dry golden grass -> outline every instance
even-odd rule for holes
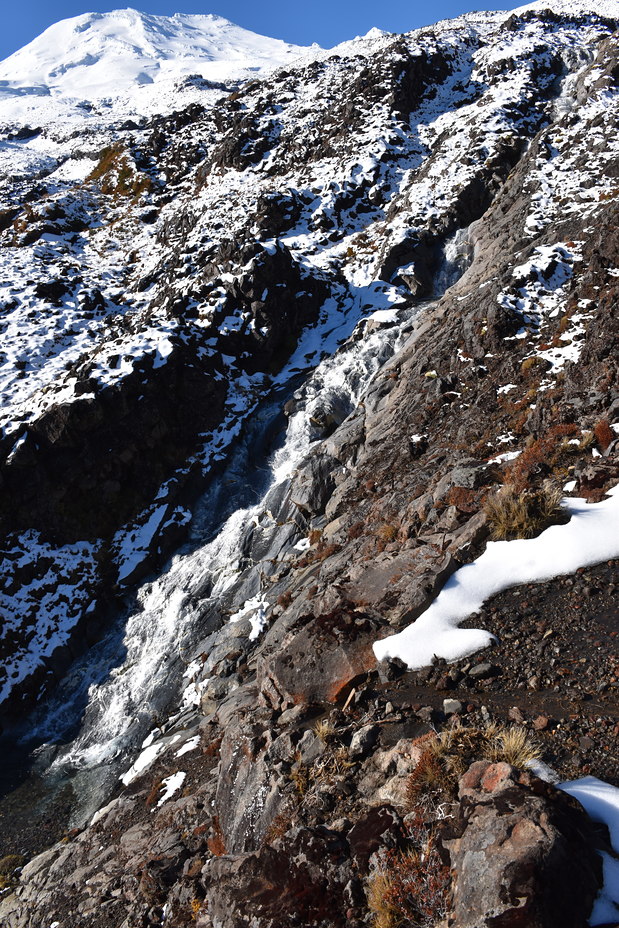
[[[523,539],[535,537],[551,524],[558,524],[566,520],[566,511],[562,505],[562,490],[550,481],[545,481],[540,489],[518,491],[513,485],[507,484],[486,500],[484,510],[488,520],[492,538],[496,540],[504,540]]]
[[[324,781],[330,782],[335,778],[343,775],[354,765],[350,758],[348,748],[342,746],[333,751],[326,754],[315,762],[311,770],[312,779],[318,783]]]
[[[373,928],[397,928],[401,923],[401,918],[392,900],[394,883],[390,875],[385,870],[376,870],[369,878],[367,884],[367,906],[372,918]]]
[[[408,838],[409,848],[403,851],[392,849],[387,852],[382,864],[369,878],[366,885],[367,904],[374,928],[397,928],[402,925],[411,928],[432,928],[446,913],[450,879],[449,869],[442,861],[436,847],[434,831],[417,818],[410,827]]]
[[[334,738],[336,730],[332,722],[328,719],[324,718],[316,722],[313,729],[316,736],[323,744],[327,745]]]
[[[524,768],[531,762],[540,759],[541,752],[538,746],[530,739],[526,729],[516,726],[500,728],[496,731],[489,745],[490,752],[489,759],[496,761],[503,761],[517,768]]]
[[[299,797],[303,798],[307,792],[310,782],[309,769],[307,765],[299,761],[297,761],[291,770],[289,776]]]
[[[459,725],[447,728],[428,742],[418,764],[412,772],[407,782],[407,803],[409,810],[416,808],[423,797],[437,803],[456,797],[459,780],[473,762],[484,759],[496,762],[503,761],[519,769],[526,767],[529,762],[539,759],[541,755],[540,749],[529,737],[526,729],[516,726],[503,726],[493,721],[483,727],[470,728]]]

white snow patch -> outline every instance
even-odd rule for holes
[[[191,752],[198,748],[200,744],[200,736],[196,735],[188,740],[176,753],[175,757],[180,757],[187,753]]]
[[[488,464],[501,463],[507,462],[515,459],[521,454],[521,450],[516,450],[503,453],[498,455],[487,462]]]
[[[181,788],[186,778],[186,772],[179,771],[166,778],[163,779],[162,784],[164,791],[157,804],[157,808],[161,807],[169,799]]]
[[[619,789],[592,776],[588,776],[578,780],[559,784],[559,788],[579,801],[593,821],[604,823],[608,828],[612,847],[619,855]],[[619,859],[613,858],[608,853],[600,852],[603,859],[603,873],[604,885],[595,903],[589,922],[593,926],[616,922],[619,917]]]
[[[256,596],[246,601],[242,607],[235,613],[230,616],[230,622],[238,622],[245,618],[249,618],[251,625],[251,631],[248,639],[252,641],[257,639],[266,626],[267,622],[267,612],[269,605],[267,601],[258,593]]]
[[[385,309],[381,310],[377,310],[368,317],[368,321],[374,321],[381,324],[394,323],[398,322],[398,312],[394,309]]]
[[[619,556],[619,533],[616,528],[619,515],[619,485],[610,491],[609,498],[593,505],[580,498],[567,498],[562,501],[572,516],[569,523],[550,527],[535,539],[489,542],[485,551],[477,560],[459,569],[447,582],[436,600],[413,624],[400,633],[375,643],[373,647],[378,660],[393,657],[401,658],[412,670],[431,665],[434,655],[452,662],[490,645],[494,637],[489,632],[477,629],[459,629],[460,622],[480,609],[486,599],[505,589],[522,583],[539,582]]]
[[[308,538],[303,538],[293,546],[293,549],[297,551],[302,553],[309,550],[311,546],[310,539]]]
[[[152,513],[144,525],[121,530],[115,538],[118,548],[118,582],[123,583],[131,574],[135,568],[147,555],[153,536],[160,526],[169,507],[165,505],[156,508]]]
[[[163,751],[165,747],[165,742],[157,742],[146,747],[140,754],[126,773],[121,776],[122,783],[126,786],[136,780],[140,774],[150,766]]]
[[[538,759],[537,760],[527,761],[526,766],[534,775],[548,783],[555,784],[559,783],[560,778],[556,771],[544,762]]]

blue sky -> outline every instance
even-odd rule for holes
[[[435,0],[431,2],[416,0],[391,0],[381,3],[376,0],[307,0],[303,3],[291,0],[179,0],[118,0],[114,3],[104,3],[90,0],[4,0],[2,14],[2,30],[0,36],[0,60],[26,44],[51,24],[61,19],[92,11],[104,12],[132,5],[144,12],[166,15],[175,13],[215,13],[256,32],[302,45],[314,42],[327,47],[366,32],[373,26],[396,32],[405,31],[458,15],[469,10],[512,9],[527,0]]]

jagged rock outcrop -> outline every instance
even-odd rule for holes
[[[573,800],[529,774],[520,774],[508,765],[479,761],[473,765],[460,781],[460,804],[453,820],[443,829],[442,841],[448,852],[454,878],[450,923],[462,928],[479,928],[492,925],[538,928],[559,924],[575,927],[585,924],[602,883],[601,860],[595,849],[596,837],[592,824]]]

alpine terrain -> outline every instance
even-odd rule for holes
[[[0,725],[0,925],[10,928],[145,928],[152,925],[206,928],[578,928],[619,923],[619,1],[538,0],[511,12],[470,14],[403,35],[372,31],[330,50],[298,47],[254,34],[217,16],[90,13],[58,23],[0,64]]]

